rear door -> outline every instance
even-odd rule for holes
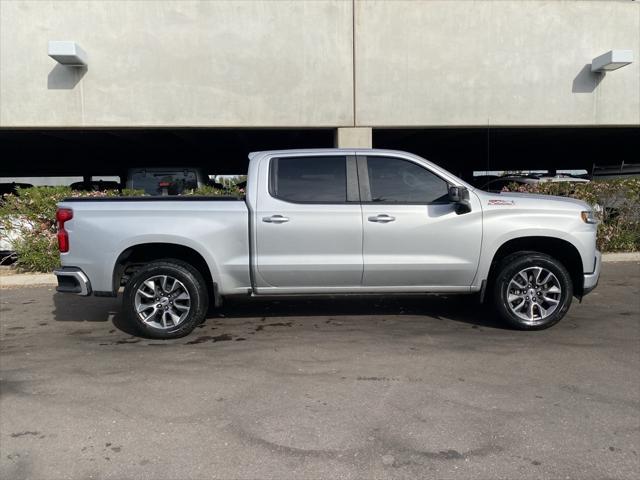
[[[255,220],[257,277],[259,291],[272,287],[280,291],[294,292],[323,291],[360,286],[363,272],[362,249],[362,219],[357,180],[356,156],[326,155],[318,156],[285,156],[270,159],[267,172],[261,172],[260,190],[268,183],[268,192],[261,191],[258,197]]]
[[[448,201],[448,182],[421,163],[412,160],[387,156],[362,155],[358,154],[358,171],[362,187],[363,251],[364,266],[363,287],[397,287],[468,287],[474,278],[480,255],[482,228],[482,213],[476,196],[471,194],[472,212],[457,215],[454,204]]]

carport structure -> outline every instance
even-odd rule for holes
[[[493,127],[489,128],[387,129],[375,129],[373,135],[373,147],[407,150],[424,157],[468,180],[474,171],[505,170],[585,170],[590,173],[595,165],[619,166],[623,163],[638,163],[640,148],[640,128],[636,127]]]
[[[124,175],[128,167],[202,167],[207,174],[226,175],[246,174],[249,151],[290,148],[328,148],[336,145],[336,130],[331,128],[275,129],[151,128],[26,128],[0,128],[0,177]],[[479,170],[583,169],[590,172],[594,165],[619,165],[623,163],[636,163],[640,145],[640,129],[634,127],[562,128],[521,128],[399,128],[373,129],[373,147],[406,150],[420,155],[467,179]]]
[[[330,0],[307,2],[173,0],[65,2],[1,0],[0,25],[0,176],[114,175],[126,168],[145,166],[203,166],[209,174],[240,174],[246,170],[247,153],[253,150],[341,146],[391,148],[415,152],[468,179],[474,170],[592,169],[592,165],[634,163],[640,146],[640,1],[607,1],[503,0],[394,1]]]
[[[329,147],[333,146],[333,131],[329,129],[252,129],[136,128],[105,128],[75,129],[0,129],[0,153],[5,159],[0,165],[0,177],[41,176],[58,176],[123,175],[129,167],[202,167],[207,174],[242,174],[246,172],[249,152],[264,149]]]

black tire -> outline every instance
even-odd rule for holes
[[[175,259],[163,259],[149,263],[135,273],[125,286],[123,302],[123,306],[126,320],[133,328],[143,336],[148,338],[163,339],[179,338],[187,335],[205,319],[208,306],[208,295],[207,286],[201,274],[188,263]],[[176,325],[170,325],[166,328],[157,328],[150,324],[143,321],[136,312],[135,301],[136,293],[145,281],[155,276],[162,276],[167,275],[181,282],[189,295],[190,308],[185,318]]]
[[[498,266],[494,283],[492,287],[494,305],[500,317],[512,327],[522,330],[540,330],[548,328],[556,324],[565,316],[571,305],[573,294],[573,287],[571,276],[562,263],[550,256],[542,253],[531,251],[525,251],[512,254],[503,259]],[[552,296],[559,302],[553,311],[547,317],[542,318],[542,308],[549,308],[557,304],[545,302],[540,308],[534,306],[532,310],[534,318],[536,310],[539,318],[531,320],[526,320],[516,314],[511,308],[508,300],[510,292],[509,285],[512,279],[521,271],[536,267],[540,267],[553,274],[559,285],[561,292]],[[524,315],[530,314],[528,308],[531,304],[531,299],[540,304],[541,300],[536,296],[529,296],[523,308],[527,310],[519,311]],[[525,291],[531,286],[537,288],[535,283],[530,283],[525,287]],[[522,295],[529,295],[521,290],[515,292]],[[515,300],[514,304],[519,306],[519,301]],[[525,284],[521,276],[517,278]]]

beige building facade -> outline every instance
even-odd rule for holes
[[[175,128],[220,129],[329,129],[339,146],[376,146],[377,131],[392,129],[626,128],[633,136],[640,125],[640,1],[623,0],[0,0],[0,133],[16,129],[160,129]],[[48,41],[74,41],[88,53],[87,68],[62,66],[47,55]],[[616,48],[633,52],[634,62],[607,74],[591,72],[591,59]]]
[[[51,0],[0,0],[0,127],[174,126],[235,127],[361,127],[596,125],[640,125],[640,60],[608,75],[592,74],[588,67],[593,58],[611,49],[628,49],[640,53],[640,3],[632,1],[472,0],[244,0],[240,1],[178,0]],[[90,57],[87,71],[59,65],[46,55],[48,40],[71,40],[80,44]]]

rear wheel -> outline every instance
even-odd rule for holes
[[[562,319],[570,307],[573,295],[573,287],[570,275],[562,263],[548,255],[536,252],[520,252],[506,257],[499,265],[494,288],[494,302],[500,316],[513,327],[523,330],[539,330],[547,328],[555,324]]]
[[[207,311],[208,301],[207,287],[201,274],[189,264],[176,259],[167,259],[152,262],[140,269],[127,283],[124,293],[124,309],[129,323],[144,336],[161,339],[178,338],[188,334],[204,320]]]

